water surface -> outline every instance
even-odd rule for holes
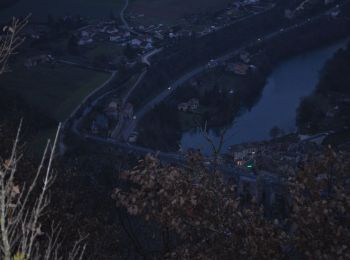
[[[249,111],[244,112],[229,129],[225,136],[225,144],[223,148],[223,153],[232,145],[247,142],[260,141],[269,139],[269,132],[272,127],[276,126],[282,129],[286,132],[292,132],[296,130],[296,111],[302,98],[311,94],[318,82],[320,76],[320,72],[328,59],[330,59],[337,50],[346,46],[347,40],[342,42],[298,56],[282,63],[275,69],[269,77],[263,91],[261,98],[257,104]],[[211,152],[209,144],[199,132],[188,132],[183,135],[181,142],[182,149],[196,148],[207,154]],[[219,138],[212,131],[209,136],[218,144]]]

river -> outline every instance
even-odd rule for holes
[[[274,69],[268,79],[259,102],[249,111],[245,111],[236,120],[227,131],[225,137],[222,152],[226,152],[231,145],[248,142],[261,141],[269,139],[269,132],[272,127],[276,126],[282,129],[287,133],[296,131],[296,111],[302,98],[311,94],[318,82],[321,71],[327,60],[331,58],[336,51],[341,48],[346,46],[347,40],[346,40],[321,49],[318,49],[293,58],[282,63]],[[210,146],[203,136],[199,131],[193,131],[182,134],[181,147],[184,151],[190,148],[200,149],[205,154],[211,154]],[[210,132],[211,139],[217,144],[220,138],[214,133]]]

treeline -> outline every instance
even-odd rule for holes
[[[156,126],[160,124],[163,127],[168,126],[170,121],[174,120],[178,120],[178,113],[174,107],[177,103],[185,101],[191,98],[199,98],[200,104],[208,108],[201,117],[199,124],[203,125],[203,122],[207,122],[209,128],[213,129],[227,126],[231,124],[241,109],[251,109],[259,99],[267,77],[278,63],[288,58],[307,51],[326,45],[343,38],[350,33],[350,22],[345,19],[336,19],[329,17],[322,17],[322,18],[290,31],[282,33],[268,41],[248,49],[248,51],[254,54],[253,63],[257,66],[257,70],[251,75],[243,80],[240,84],[246,86],[240,89],[234,94],[238,99],[231,100],[227,93],[219,94],[220,86],[208,91],[202,95],[192,87],[187,85],[177,91],[174,97],[177,102],[174,104],[167,102],[168,108],[172,107],[174,115],[168,117],[163,120],[159,117],[154,119],[158,123],[150,125],[146,119],[144,126],[144,130],[151,135],[157,133],[158,140],[154,142],[147,138],[147,143],[149,147],[161,149],[168,148],[164,140],[170,140],[167,136],[171,131],[161,132]],[[134,101],[142,100],[141,98],[153,93],[166,84],[166,71],[159,68],[158,74],[149,74],[148,77],[154,77],[155,83],[151,80],[144,82],[142,87],[137,90],[139,96],[142,91],[142,96],[134,97]],[[179,142],[180,138],[170,141],[172,147]],[[151,111],[152,117],[157,117],[157,111]],[[345,13],[350,13],[350,6],[346,6]],[[320,103],[323,100],[317,99],[313,101]],[[143,93],[147,88],[149,93]],[[317,108],[321,108],[324,106],[318,105]],[[179,129],[172,131],[178,133]],[[173,132],[170,136],[175,136]],[[309,114],[305,113],[306,118]],[[184,66],[188,66],[185,62]]]
[[[7,8],[13,5],[19,1],[20,0],[2,0],[0,3],[0,10],[3,9]]]
[[[6,122],[6,126],[10,127],[11,129],[15,129],[22,118],[24,122],[22,131],[24,135],[26,140],[28,140],[35,135],[42,129],[51,129],[57,127],[57,122],[40,111],[35,107],[28,104],[24,99],[0,85],[0,122]],[[1,123],[0,127],[2,127]]]
[[[289,22],[284,17],[284,4],[279,4],[278,6],[266,12],[242,21],[200,38],[187,38],[176,43],[177,44],[165,49],[159,56],[158,60],[154,61],[152,66],[147,74],[143,84],[136,90],[132,101],[136,106],[142,104],[145,100],[145,96],[153,95],[158,92],[167,85],[170,81],[175,79],[182,74],[194,67],[205,63],[209,60],[217,56],[244,45],[271,31],[277,30],[281,23],[285,23]]]
[[[179,148],[178,143],[181,139],[182,135],[182,131],[181,126],[179,115],[177,110],[169,107],[166,103],[162,102],[153,109],[151,113],[149,113],[143,118],[141,123],[143,127],[140,131],[139,136],[139,142],[142,146],[151,148],[156,149],[160,149],[163,151],[177,151]]]
[[[301,132],[316,133],[323,131],[334,130],[338,132],[343,130],[350,125],[350,46],[350,42],[346,49],[341,49],[336,53],[332,59],[327,62],[321,74],[320,80],[314,92],[309,96],[303,99],[298,109],[297,124]]]
[[[277,31],[282,27],[286,27],[304,20],[305,16],[296,17],[292,20],[286,19],[284,15],[286,6],[290,3],[287,1],[281,1],[274,8],[264,13],[259,14],[212,33],[200,38],[187,38],[180,41],[175,45],[165,49],[154,62],[140,87],[135,91],[131,102],[137,107],[143,104],[148,97],[157,93],[180,75],[199,65],[203,65],[209,60],[250,43],[267,34]],[[327,26],[323,33],[328,33],[327,28],[331,27],[331,31],[337,31],[339,26],[341,28],[350,24],[341,20],[328,21],[326,17],[326,19],[331,25]],[[290,37],[286,37],[286,41],[282,43],[282,49],[287,44],[294,48],[297,47],[292,34]],[[319,30],[321,24],[316,24],[310,31],[306,29],[308,35],[312,35],[315,33],[313,29]]]
[[[194,86],[189,84],[177,89],[173,97],[167,99],[149,112],[141,122],[140,127],[141,129],[139,139],[139,143],[145,146],[155,149],[159,149],[163,151],[177,151],[182,137],[182,133],[206,126],[208,130],[220,131],[220,129],[230,126],[242,109],[250,109],[259,99],[265,83],[265,76],[258,70],[247,77],[239,78],[235,84],[237,88],[234,94],[229,93],[230,89],[221,87],[215,82],[212,87],[207,88],[203,91],[200,90],[205,88],[203,79],[197,79],[198,85]],[[189,100],[194,98],[199,99],[200,109],[191,113],[184,113],[177,110],[178,104]]]

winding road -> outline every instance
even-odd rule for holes
[[[121,134],[125,141],[131,134],[131,133],[135,131],[138,123],[143,117],[143,116],[154,108],[154,106],[158,104],[173,93],[177,88],[181,86],[192,78],[202,73],[208,68],[206,64],[196,68],[185,74],[179,78],[164,90],[156,96],[151,100],[135,114],[136,118],[135,120],[130,121],[128,125],[124,128]],[[222,56],[216,58],[215,60],[220,63],[231,59],[245,49],[261,43],[279,35],[295,29],[316,20],[325,15],[331,10],[339,8],[339,6],[326,11],[311,18],[305,19],[304,21],[286,28],[281,28],[278,30],[270,33],[240,48],[234,50]],[[350,1],[346,1],[343,5],[349,2]]]
[[[69,120],[74,118],[79,110],[85,105],[87,105],[89,99],[100,90],[110,83],[115,77],[117,75],[117,71],[113,71],[111,74],[111,76],[103,83],[87,95],[79,104],[71,113],[69,117],[65,120],[64,124]],[[76,125],[77,125],[76,121],[80,121],[79,122],[83,119],[82,118],[81,116],[80,118],[74,121],[73,128],[73,132],[77,133]],[[97,100],[93,101],[96,102],[96,101]]]
[[[125,18],[125,12],[127,9],[129,4],[129,0],[125,0],[125,3],[123,7],[120,12],[120,17],[125,27],[126,28],[130,30],[130,27],[126,19]]]
[[[125,17],[125,12],[127,9],[129,5],[129,0],[125,0],[125,3],[123,7],[120,12],[120,18],[125,28],[125,29],[134,34],[140,36],[142,36],[142,34],[138,32],[137,32],[134,30],[133,29],[129,24]]]
[[[120,142],[118,140],[121,136],[125,141],[135,129],[141,118],[147,113],[157,104],[173,93],[179,87],[189,80],[207,69],[207,65],[205,64],[198,67],[185,74],[179,78],[164,90],[156,96],[141,109],[136,114],[136,119],[126,123],[123,123],[124,127],[118,131],[121,131],[117,139],[104,138],[88,135],[84,135],[85,138],[99,142],[113,145],[123,149],[126,151],[132,152],[143,155],[156,152],[154,150],[126,143]],[[221,62],[226,61],[234,57],[241,51],[245,49],[261,43],[281,34],[302,26],[319,18],[325,15],[325,12],[299,23],[286,28],[281,28],[278,30],[268,34],[246,45],[231,51],[223,56],[216,58],[216,61]],[[163,160],[167,161],[182,162],[184,161],[184,156],[176,153],[169,153],[157,152],[158,156]],[[158,50],[154,50],[142,57],[142,62],[150,66],[149,58],[161,51],[161,49]],[[128,92],[124,100],[126,101],[129,96],[139,83],[143,77],[140,77],[139,79]],[[129,2],[130,1],[126,0],[126,3],[121,13],[121,18],[124,14]],[[335,8],[331,8],[328,12]],[[77,132],[79,136],[82,134]],[[88,96],[87,98],[83,100],[88,100]],[[125,24],[128,26],[127,21]],[[96,104],[97,100],[93,103]],[[344,4],[349,2],[348,0]]]

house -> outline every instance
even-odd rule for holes
[[[340,10],[334,10],[336,11],[332,11],[330,14],[331,17],[335,18],[340,14]]]
[[[133,117],[133,105],[131,103],[127,103],[124,108],[123,110],[123,114],[125,119],[132,119]]]
[[[138,39],[132,39],[130,42],[130,44],[134,47],[140,47],[142,43],[142,41]]]
[[[160,40],[163,40],[164,38],[164,37],[161,33],[157,31],[156,33],[155,31],[154,37]]]
[[[248,63],[250,62],[250,54],[247,52],[241,52],[240,55],[240,59],[243,61],[241,62]]]
[[[119,32],[120,31],[116,28],[112,27],[113,28],[109,28],[105,31],[109,34],[115,34]]]
[[[217,61],[213,59],[209,61],[207,65],[207,68],[214,68],[218,66],[219,65],[218,61]]]
[[[190,83],[190,85],[194,87],[198,86],[198,81],[196,80],[191,80]]]
[[[198,109],[199,105],[199,100],[194,98],[192,99],[188,102],[188,105],[189,109],[193,111]]]
[[[84,30],[85,31],[81,31],[81,37],[85,38],[90,37],[90,33],[89,32]]]
[[[115,42],[119,41],[121,38],[120,36],[110,36],[109,39],[110,41]]]
[[[144,49],[147,50],[153,49],[153,47],[152,43],[148,42],[145,46]]]
[[[188,111],[192,112],[198,109],[199,105],[199,100],[194,98],[192,99],[187,102],[181,103],[178,105],[178,109],[179,111],[188,112]]]
[[[246,64],[242,63],[229,63],[226,67],[226,71],[233,72],[238,75],[247,75],[249,71],[250,66]]]
[[[134,132],[129,136],[128,141],[131,143],[135,143],[136,142],[138,137],[138,133],[136,132]]]
[[[55,59],[51,56],[53,55],[40,55],[38,56],[34,56],[36,57],[29,58],[24,62],[24,66],[27,68],[29,68],[37,66],[37,65],[45,63],[51,62]]]
[[[97,134],[99,133],[99,130],[95,121],[96,120],[94,120],[91,125],[91,130],[92,134],[96,135]]]
[[[177,37],[177,34],[170,32],[168,36],[170,36],[168,37],[172,39]]]
[[[108,105],[107,110],[112,111],[117,111],[119,107],[118,103],[115,101],[111,101]]]
[[[88,37],[84,37],[82,38],[78,41],[78,45],[83,46],[83,45],[87,45],[93,43],[93,39]]]
[[[285,12],[285,14],[284,14],[287,19],[291,19],[294,18],[294,12],[292,10],[288,9],[286,9]]]
[[[104,111],[106,115],[111,117],[115,119],[119,118],[118,117],[118,114],[120,107],[119,103],[115,101],[111,101],[108,105],[104,110]]]
[[[96,117],[93,121],[91,125],[91,131],[93,134],[97,134],[101,131],[107,130],[109,128],[109,124],[108,119],[107,117],[101,114],[100,114],[96,116]]]
[[[184,103],[180,103],[178,106],[178,110],[184,112],[186,112],[188,109],[188,105],[185,101]]]
[[[243,3],[246,5],[256,4],[259,3],[260,0],[245,0]]]

